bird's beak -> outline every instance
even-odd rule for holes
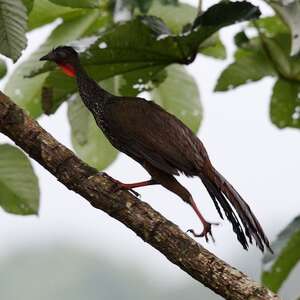
[[[52,61],[54,58],[53,54],[51,52],[46,55],[40,58],[40,61]]]

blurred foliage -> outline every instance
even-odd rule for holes
[[[84,105],[78,94],[74,94],[73,99],[68,100],[68,117],[71,128],[71,138],[72,144],[76,152],[81,159],[100,170],[104,169],[112,163],[116,159],[118,152],[107,140],[102,132],[98,127],[92,115]],[[100,82],[101,86],[112,93],[116,93],[116,86],[114,78],[112,78],[105,81]]]
[[[300,59],[299,55],[290,56],[292,46],[290,30],[281,20],[278,16],[274,16],[261,19],[252,23],[252,29],[256,29],[256,36],[248,38],[246,30],[236,35],[235,40],[237,47],[235,54],[235,61],[226,68],[222,73],[219,78],[215,88],[216,91],[226,91],[244,84],[259,80],[267,76],[275,77],[276,79],[270,104],[270,120],[279,128],[291,127],[296,128],[300,128]]]
[[[167,78],[158,87],[153,89],[151,93],[152,97],[156,103],[163,107],[171,113],[175,115],[191,129],[195,132],[197,132],[201,122],[203,113],[202,106],[199,100],[200,98],[198,87],[193,77],[189,74],[187,72],[183,66],[177,65],[172,65],[167,68]],[[185,94],[189,94],[189,101],[186,101]]]
[[[23,215],[37,214],[39,206],[39,195],[38,180],[28,159],[22,151],[15,147],[7,144],[2,144],[0,147],[0,205],[5,211],[16,214]]]
[[[274,256],[269,253],[265,254],[263,261],[263,265],[262,282],[273,291],[277,292],[289,275],[293,269],[297,264],[300,260],[300,217],[296,217],[278,236],[277,239],[273,242],[271,246],[274,252]]]

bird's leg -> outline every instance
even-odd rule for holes
[[[192,206],[193,209],[199,218],[204,227],[202,232],[200,234],[196,234],[193,229],[187,230],[190,232],[196,237],[205,237],[205,240],[208,241],[208,236],[209,234],[214,242],[214,240],[211,229],[212,225],[218,225],[217,223],[213,223],[207,222],[197,207],[191,195],[188,190],[177,181],[176,178],[169,174],[160,170],[153,166],[149,164],[144,164],[145,169],[147,170],[154,180],[169,190],[176,194],[181,198],[187,203]]]
[[[141,182],[131,183],[123,183],[115,179],[113,179],[111,180],[115,183],[114,184],[112,187],[111,192],[114,193],[120,190],[127,190],[131,192],[136,196],[138,197],[140,196],[137,192],[132,189],[134,188],[143,187],[145,186],[157,184],[158,183],[154,180],[153,179]]]
[[[208,242],[208,235],[210,235],[212,239],[213,242],[215,242],[211,229],[212,225],[219,225],[219,223],[212,223],[205,220],[205,219],[197,207],[192,197],[190,197],[190,203],[193,209],[199,218],[201,222],[203,225],[203,230],[200,234],[194,233],[196,232],[192,229],[187,230],[187,232],[191,232],[192,233],[194,237],[205,237],[206,242]]]
[[[113,178],[104,172],[99,172],[96,174],[98,174],[107,178],[111,181],[113,182],[113,184],[110,190],[110,192],[114,193],[120,190],[127,190],[132,193],[137,197],[140,197],[140,194],[133,190],[133,188],[141,187],[151,185],[157,184],[157,182],[153,179],[141,182],[133,183],[128,183],[130,184],[123,183]]]

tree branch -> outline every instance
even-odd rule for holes
[[[198,281],[226,299],[243,300],[247,299],[258,300],[279,300],[278,296],[254,281],[241,272],[227,264],[212,254],[183,232],[174,224],[155,211],[146,203],[136,198],[127,192],[121,191],[114,194],[108,192],[113,183],[107,176],[97,174],[97,171],[84,163],[70,150],[58,142],[6,96],[0,92],[0,131],[9,137],[34,159],[50,172],[69,189],[81,195],[93,206],[104,211],[121,222],[136,233],[141,238],[163,254],[171,261]]]

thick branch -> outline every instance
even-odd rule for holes
[[[243,300],[247,299],[268,300],[279,300],[279,297],[249,278],[244,274],[230,266],[206,250],[171,222],[154,210],[146,203],[123,191],[113,194],[109,192],[112,182],[108,177],[97,174],[96,170],[87,165],[74,155],[74,153],[59,143],[34,120],[27,116],[25,112],[0,92],[0,131],[9,137],[26,152],[50,172],[69,189],[81,195],[93,206],[104,211],[114,218],[118,220],[135,232],[141,238],[163,254],[172,262],[203,284],[226,299]]]

